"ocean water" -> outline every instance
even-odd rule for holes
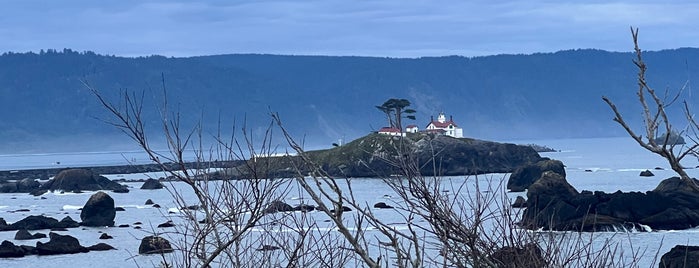
[[[125,194],[109,193],[115,200],[116,205],[126,208],[124,212],[117,212],[116,225],[129,224],[124,228],[75,228],[63,233],[77,237],[85,247],[104,241],[118,250],[69,255],[47,256],[30,256],[22,258],[0,259],[0,267],[95,267],[147,267],[158,266],[161,261],[160,256],[138,256],[138,246],[142,237],[158,232],[174,241],[182,239],[170,229],[156,228],[158,224],[171,220],[178,224],[182,222],[178,209],[168,190],[139,190],[141,183],[127,183],[132,192]],[[567,179],[578,191],[585,190],[612,192],[619,190],[626,191],[651,191],[661,180],[675,175],[662,158],[645,151],[628,138],[598,138],[585,139],[519,141],[515,143],[535,143],[551,147],[561,151],[541,155],[563,161],[566,166]],[[30,215],[40,214],[60,219],[68,215],[79,222],[80,210],[92,193],[88,192],[77,194],[46,193],[43,199],[26,194],[0,194],[0,217],[11,223]],[[16,155],[0,155],[0,170],[13,170],[26,168],[113,164],[117,165],[145,161],[144,155],[138,152],[94,152],[82,153]],[[642,232],[596,233],[596,239],[618,241],[627,252],[641,252],[639,267],[648,267],[653,265],[657,252],[659,257],[675,245],[691,243],[699,238],[699,228],[690,230]],[[351,184],[357,200],[371,204],[378,202],[391,203],[392,191],[375,178],[352,179]],[[376,210],[377,216],[400,228],[405,221],[394,210]],[[288,191],[284,201],[292,205],[299,204],[306,196],[290,181]],[[9,240],[17,244],[33,245],[38,241],[45,242],[49,239],[22,241],[13,240],[15,232],[0,232],[0,241]],[[467,191],[475,191],[473,184],[475,177],[448,177],[443,183],[459,183],[469,179]],[[196,200],[182,183],[170,183],[167,188],[180,190],[186,200]],[[161,174],[107,175],[112,179],[121,178],[134,179],[163,176]],[[495,182],[506,179],[507,174],[482,175],[477,178]],[[320,226],[330,227],[320,213],[309,213],[311,220],[318,222]],[[650,168],[656,177],[640,177],[639,172]],[[160,209],[144,205],[148,198],[161,205]],[[99,235],[104,232],[115,238],[110,240],[98,240]],[[696,159],[687,159],[684,166],[693,167],[698,164]],[[690,176],[698,177],[699,169],[688,169]],[[507,193],[511,200],[523,193]],[[13,212],[20,209],[29,209],[29,212]],[[263,233],[265,229],[261,228],[253,231]],[[40,230],[35,232],[49,233],[47,230]],[[480,186],[484,192],[487,187]],[[139,225],[143,229],[134,229]]]

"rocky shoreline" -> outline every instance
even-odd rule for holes
[[[55,176],[62,171],[69,169],[79,169],[88,170],[96,174],[106,175],[113,174],[131,174],[140,173],[159,172],[163,171],[163,167],[158,164],[142,164],[140,165],[127,165],[105,166],[83,166],[52,168],[26,169],[18,170],[6,170],[0,171],[0,182],[13,180],[18,181],[28,178],[38,180],[46,180]],[[243,161],[211,161],[209,162],[194,162],[186,163],[186,168],[190,169],[205,168],[226,168],[238,165]],[[174,163],[164,163],[166,169],[175,170],[179,169],[178,165]]]

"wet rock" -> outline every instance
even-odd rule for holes
[[[131,226],[128,224],[122,224],[117,227],[119,228],[127,228]]]
[[[509,177],[507,185],[507,189],[513,192],[521,192],[528,188],[532,184],[541,177],[543,173],[549,171],[557,173],[564,177],[566,176],[564,164],[558,160],[553,160],[546,158],[533,164],[525,165],[516,169]]]
[[[513,208],[521,208],[526,207],[527,203],[525,198],[521,196],[517,196],[513,204],[512,205]]]
[[[311,205],[301,204],[295,207],[294,208],[295,211],[308,212],[314,211],[315,209],[315,207]]]
[[[280,247],[271,245],[263,245],[262,247],[257,249],[259,251],[272,251],[281,249]]]
[[[145,205],[153,205],[154,203],[151,199],[147,199],[145,203]]]
[[[88,250],[91,251],[102,251],[113,250],[117,250],[114,247],[105,243],[99,243],[92,246],[87,247]]]
[[[153,204],[152,207],[155,208],[160,208],[162,207],[158,204]]]
[[[102,233],[100,237],[98,238],[101,239],[112,239],[114,238],[106,233]]]
[[[41,183],[35,180],[27,178],[18,181],[17,184],[17,192],[26,193],[28,193],[37,190],[41,187]]]
[[[31,195],[36,196],[40,196],[46,193],[47,192],[49,191],[45,189],[38,189],[30,192],[28,193]],[[46,199],[44,198],[42,197],[42,199]]]
[[[170,242],[164,238],[156,236],[147,236],[143,238],[139,247],[139,254],[155,254],[168,253],[173,252]]]
[[[54,218],[48,217],[41,215],[37,216],[33,215],[32,216],[28,216],[21,220],[10,225],[8,229],[4,230],[21,230],[19,229],[30,230],[49,229],[56,228],[73,228],[78,226],[72,225],[62,221],[60,222]]]
[[[644,170],[646,171],[642,171],[639,175],[639,176],[644,177],[651,177],[655,175],[649,170]]]
[[[36,244],[36,248],[38,255],[47,255],[68,254],[81,253],[88,252],[88,249],[80,245],[78,239],[69,235],[62,235],[52,232],[49,235],[50,241],[46,243],[38,242]]]
[[[156,227],[160,228],[166,228],[173,227],[176,225],[171,221],[167,221],[167,222],[160,224]]]
[[[121,211],[122,212],[126,210],[122,207],[115,207],[115,211]]]
[[[24,229],[20,229],[22,230],[18,230],[14,238],[16,240],[29,240],[45,238],[47,236],[46,235],[41,233],[37,233],[33,235],[26,230]]]
[[[699,246],[676,245],[668,252],[662,255],[659,264],[659,268],[674,268],[695,267],[699,267]]]
[[[384,209],[388,209],[395,208],[389,205],[384,202],[379,202],[373,205],[375,206],[372,207],[377,208]]]
[[[140,188],[140,189],[149,190],[161,189],[164,188],[164,185],[159,181],[155,179],[151,178],[150,178],[146,180]]]
[[[121,191],[126,190],[128,193],[128,189],[124,186],[118,183],[112,181],[105,177],[96,174],[89,170],[83,169],[68,169],[62,171],[55,176],[55,178],[45,183],[42,188],[53,191],[60,191],[71,192],[76,190],[81,191],[98,191],[102,190]]]
[[[294,208],[288,204],[285,203],[281,201],[275,200],[277,201],[273,201],[262,211],[266,214],[269,214],[279,212],[283,212],[294,211]]]
[[[114,200],[107,194],[101,191],[92,195],[85,205],[84,205],[80,215],[82,221],[81,225],[86,226],[100,227],[103,226],[114,226],[114,219],[116,215],[116,210],[114,204]]]
[[[342,212],[348,212],[352,211],[352,209],[346,206],[342,206]],[[329,211],[331,212],[329,213],[335,213],[335,210],[333,209]]]
[[[26,256],[25,255],[25,251],[20,247],[13,244],[12,242],[6,240],[1,243],[0,244],[0,258],[22,257]]]

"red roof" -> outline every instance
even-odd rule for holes
[[[384,127],[382,128],[377,132],[397,133],[401,133],[402,131],[400,129],[388,127]]]
[[[438,128],[446,128],[450,125],[453,125],[454,127],[458,127],[451,119],[450,121],[446,121],[442,123],[442,122],[437,121],[433,121],[428,124],[427,126],[429,126],[431,124]]]
[[[405,128],[414,128],[419,126],[412,124],[410,125],[409,125]]]

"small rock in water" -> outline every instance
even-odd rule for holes
[[[158,204],[153,204],[152,207],[156,208],[160,208],[162,207]]]
[[[122,207],[115,207],[115,211],[124,211],[126,210]]]
[[[390,209],[395,207],[389,205],[384,202],[379,202],[373,205],[374,208],[385,209]]]
[[[113,239],[113,237],[105,233],[101,233],[103,234],[98,238],[101,239]]]
[[[145,205],[153,205],[154,203],[151,199],[147,199],[145,203]]]
[[[641,177],[651,177],[655,175],[649,170],[644,170],[646,171],[642,171],[640,174]]]
[[[174,252],[172,248],[169,241],[161,237],[153,236],[148,236],[143,238],[139,247],[139,254],[154,254],[167,253]]]
[[[160,224],[156,227],[160,228],[164,228],[173,227],[175,226],[173,222],[171,221],[167,221],[167,222]]]

